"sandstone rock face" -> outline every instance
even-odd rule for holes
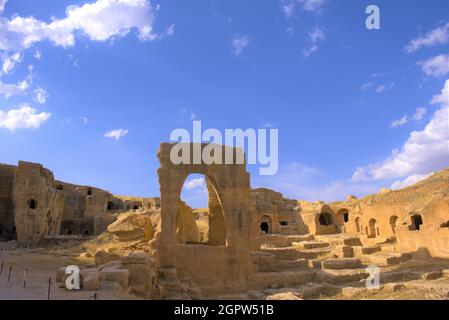
[[[123,241],[127,241],[136,240],[140,239],[148,241],[152,239],[154,235],[154,229],[152,223],[150,214],[142,213],[136,213],[133,212],[121,214],[115,222],[108,226],[107,231],[115,236],[118,240]]]
[[[200,233],[196,223],[193,214],[192,209],[188,206],[181,200],[179,200],[178,207],[176,215],[176,223],[177,229],[176,234],[178,243],[186,244],[189,243],[200,243]]]
[[[20,162],[15,174],[14,187],[14,217],[17,233],[17,239],[20,244],[33,245],[38,244],[42,237],[51,234],[55,234],[59,231],[59,227],[62,216],[64,198],[53,186],[54,179],[52,173],[40,165],[31,163]]]

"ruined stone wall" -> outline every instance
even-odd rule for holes
[[[13,196],[14,180],[16,168],[15,166],[5,165],[0,165],[0,240],[11,240],[15,239],[16,235],[14,217],[13,212],[14,200]]]
[[[54,178],[52,173],[39,164],[24,162],[20,161],[15,173],[14,192],[14,217],[17,233],[17,239],[20,244],[27,245],[36,245],[45,236],[56,232],[58,227],[57,224],[60,220],[63,212],[64,199],[58,194],[60,191],[53,187],[54,182]]]
[[[251,190],[251,195],[255,207],[257,223],[260,231],[267,233],[294,234],[303,234],[308,232],[307,228],[299,212],[298,201],[284,198],[282,194],[266,188],[259,188]],[[264,230],[268,227],[268,232]]]

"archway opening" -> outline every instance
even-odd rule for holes
[[[260,227],[261,231],[267,234],[269,233],[269,226],[268,222],[262,222],[260,225]],[[1,232],[1,229],[0,231]],[[0,234],[1,236],[1,233]]]
[[[397,216],[392,216],[390,219],[390,224],[393,235],[396,235],[396,230],[397,226],[398,218]]]
[[[369,238],[375,238],[380,235],[380,234],[377,222],[375,219],[371,219],[369,222],[369,227],[368,232],[369,230],[368,237]]]
[[[260,220],[260,230],[266,234],[268,234],[272,233],[272,221],[270,217],[268,216],[263,216]]]
[[[224,246],[227,244],[226,239],[226,230],[224,214],[221,198],[217,190],[215,181],[211,177],[200,174],[190,174],[185,181],[181,193],[181,199],[188,206],[187,210],[191,210],[191,212],[183,212],[184,216],[188,213],[189,217],[185,216],[184,219],[189,219],[190,221],[184,220],[183,225],[184,231],[182,231],[178,222],[177,232],[195,232],[193,229],[197,228],[199,233],[199,243],[215,246]],[[190,224],[192,220],[194,224]]]
[[[140,209],[139,208],[139,206],[138,205],[134,205],[133,209],[136,210]]]
[[[423,223],[422,216],[418,214],[415,214],[411,216],[411,223],[410,230],[413,231],[419,231]]]
[[[324,212],[319,215],[319,221],[320,225],[325,226],[329,226],[334,224],[332,215],[330,213]]]
[[[87,195],[90,196],[92,195],[92,189],[89,188],[87,192]]]

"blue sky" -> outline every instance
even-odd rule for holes
[[[191,129],[193,119],[201,120],[204,128],[258,128],[271,127],[279,129],[279,173],[274,176],[258,176],[258,167],[249,165],[253,185],[273,188],[292,198],[312,200],[337,200],[351,193],[360,196],[377,191],[382,187],[400,187],[414,182],[437,170],[449,166],[449,81],[449,3],[445,0],[419,1],[356,0],[228,1],[64,0],[0,0],[0,95],[0,162],[14,164],[22,160],[42,163],[53,171],[57,179],[104,188],[118,194],[145,196],[157,196],[159,191],[156,172],[159,165],[156,154],[160,142],[169,140],[171,131],[176,128]],[[370,4],[378,5],[381,13],[381,30],[365,29],[365,8]],[[191,186],[184,196],[200,207],[204,188],[201,183],[190,179]]]

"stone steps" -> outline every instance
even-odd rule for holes
[[[382,251],[382,247],[379,245],[369,245],[371,246],[354,247],[354,253],[357,255],[369,255]]]
[[[278,260],[277,268],[282,271],[290,270],[295,269],[307,269],[309,265],[307,259],[299,259],[297,260]]]
[[[262,235],[260,238],[260,244],[265,246],[274,247],[289,247],[291,246],[293,242],[298,242],[315,240],[313,235],[292,235],[270,234],[268,235]]]
[[[332,246],[343,246],[341,245],[348,246],[362,246],[362,242],[358,236],[336,235],[323,235],[321,236],[317,236],[316,238],[317,240],[329,243]]]
[[[257,273],[252,276],[250,280],[250,290],[259,290],[276,287],[293,287],[311,282],[313,282],[315,275],[316,271],[298,270],[300,271],[285,271],[281,272],[261,273]]]
[[[365,279],[369,276],[365,269],[352,269],[348,270],[344,269],[342,270],[319,270],[315,276],[315,280],[321,282],[325,282],[333,284],[337,284],[348,283],[358,282]]]
[[[304,241],[302,242],[293,242],[292,245],[293,247],[301,249],[314,249],[328,247],[330,243],[318,241]]]
[[[321,256],[327,255],[332,251],[328,248],[324,248],[307,250],[299,250],[294,247],[286,247],[282,248],[263,248],[262,251],[267,252],[273,254],[280,260],[288,260],[309,259],[313,259],[317,258]]]
[[[362,268],[362,263],[360,259],[350,258],[345,258],[343,259],[338,259],[316,260],[311,260],[310,262],[312,267],[316,269],[324,269],[322,270],[329,269],[335,270],[354,269],[358,269]]]
[[[367,257],[368,260],[372,263],[376,265],[394,265],[403,263],[408,261],[412,259],[412,255],[409,253],[376,253]]]

